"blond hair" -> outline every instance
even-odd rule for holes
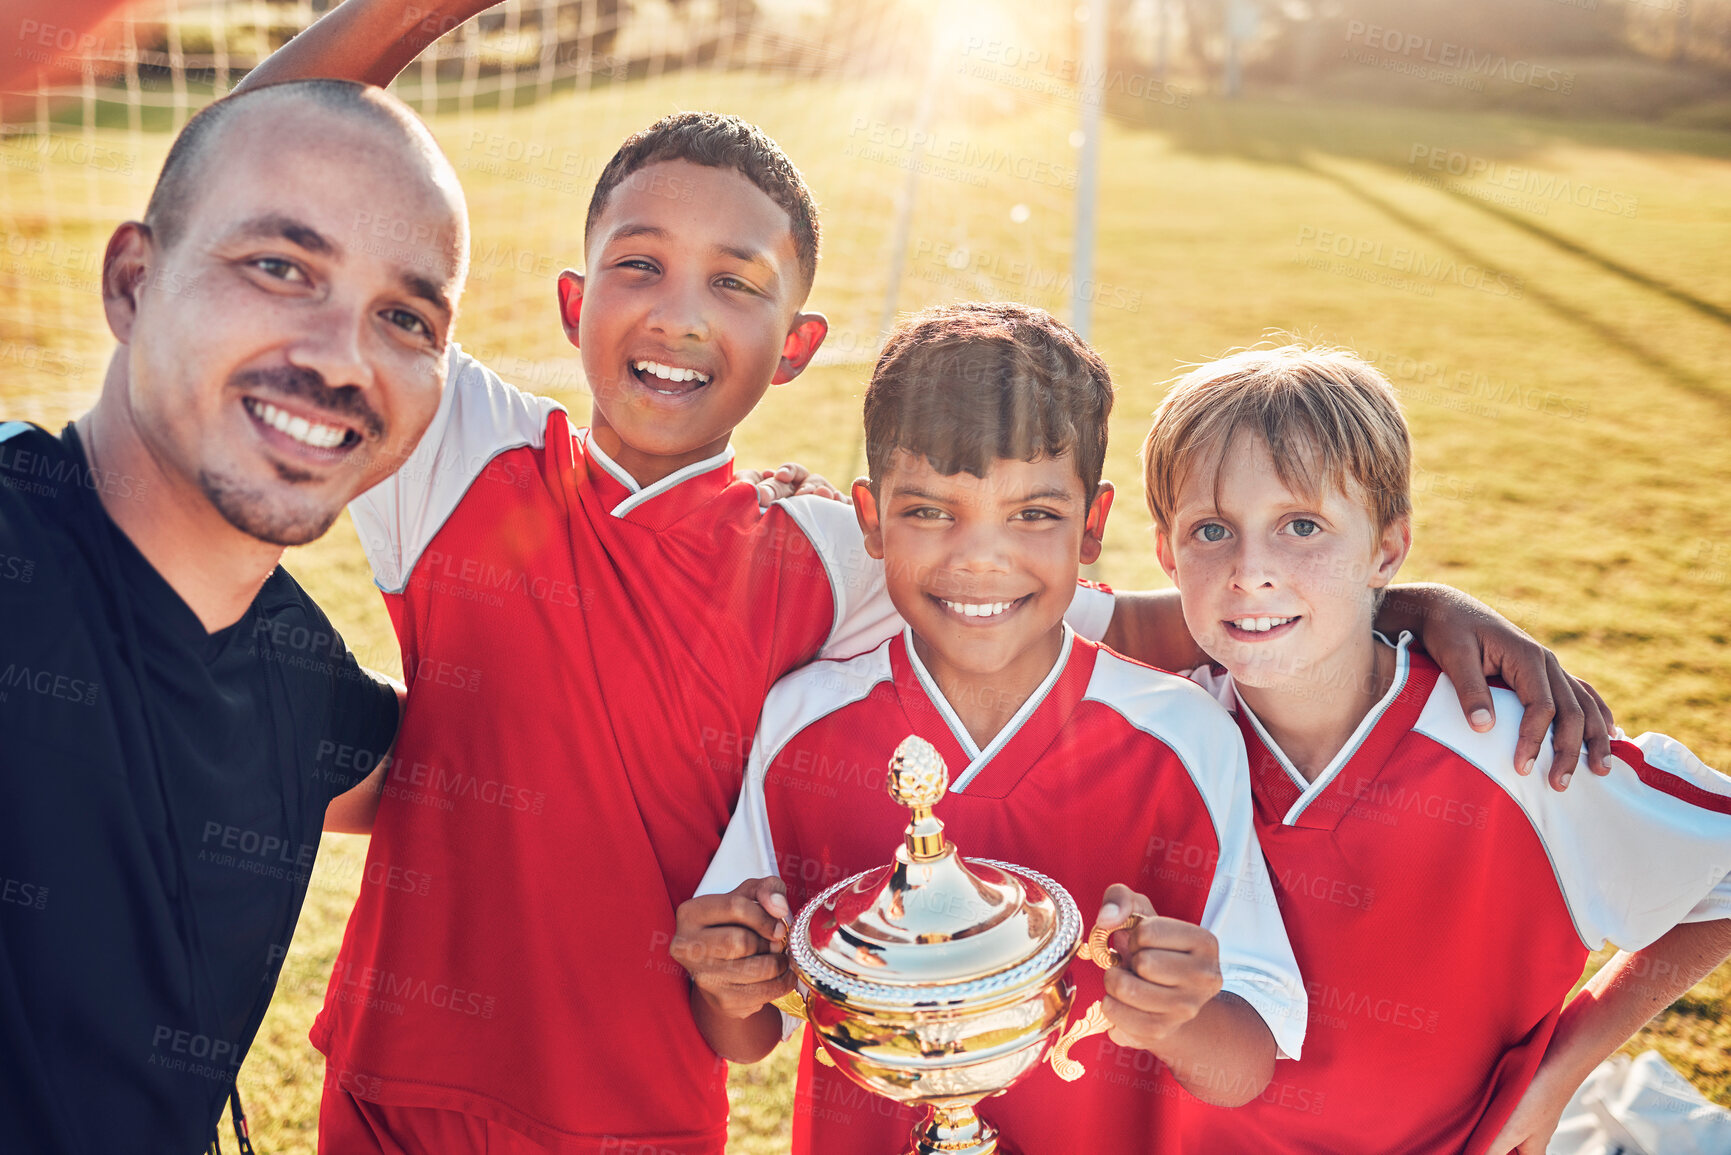
[[[1348,351],[1293,344],[1277,349],[1244,351],[1198,367],[1180,379],[1159,406],[1142,450],[1146,499],[1159,529],[1170,533],[1182,480],[1210,454],[1219,462],[1241,431],[1261,437],[1270,449],[1277,476],[1288,489],[1309,499],[1319,498],[1327,485],[1348,493],[1349,478],[1363,490],[1378,531],[1410,514],[1411,441],[1392,386],[1378,370]]]

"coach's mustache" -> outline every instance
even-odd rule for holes
[[[230,386],[241,390],[267,392],[304,401],[316,408],[359,425],[368,439],[377,440],[385,434],[385,422],[368,403],[359,386],[330,387],[317,371],[293,366],[247,370],[230,377]]]

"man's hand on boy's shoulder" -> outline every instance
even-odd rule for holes
[[[820,475],[812,473],[805,467],[796,463],[789,463],[768,471],[746,470],[736,472],[736,479],[748,482],[758,488],[759,504],[765,508],[777,501],[799,495],[813,495],[852,505],[850,498]]]
[[[729,893],[695,897],[680,905],[676,913],[676,930],[670,946],[671,956],[687,970],[700,993],[718,1012],[732,1018],[747,1018],[792,988],[786,953],[790,912],[782,879],[768,877],[746,880]]]
[[[1206,929],[1181,920],[1158,916],[1148,898],[1119,883],[1107,890],[1098,924],[1108,927],[1120,926],[1135,914],[1142,918],[1132,929],[1114,932],[1111,943],[1123,962],[1105,973],[1103,1011],[1112,1026],[1107,1036],[1118,1045],[1160,1053],[1162,1041],[1197,1016],[1222,988],[1217,938]]]
[[[1560,791],[1567,787],[1585,746],[1589,770],[1601,776],[1609,773],[1610,737],[1615,727],[1612,711],[1590,684],[1565,672],[1556,655],[1485,603],[1447,585],[1414,583],[1390,587],[1376,622],[1384,632],[1410,630],[1453,683],[1471,728],[1484,733],[1495,724],[1494,705],[1487,679],[1498,675],[1522,703],[1523,714],[1514,756],[1518,773],[1531,774],[1548,730],[1553,736],[1553,759],[1549,773],[1550,786]]]

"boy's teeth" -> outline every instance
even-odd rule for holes
[[[1243,630],[1255,632],[1264,632],[1295,620],[1291,617],[1280,618],[1259,617],[1255,618],[1244,618],[1234,620],[1233,624]]]
[[[1014,602],[996,603],[961,603],[944,600],[944,604],[953,611],[965,616],[976,617],[993,616],[1005,612],[1013,606]]]
[[[650,374],[662,379],[678,383],[694,380],[706,384],[709,380],[708,376],[696,370],[669,366],[649,360],[641,360],[634,363],[634,367],[637,371]]]
[[[249,411],[265,423],[297,441],[316,448],[334,448],[342,444],[349,432],[341,427],[312,423],[303,418],[291,415],[268,403],[252,398],[246,398],[245,403]]]

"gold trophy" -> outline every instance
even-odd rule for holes
[[[929,1105],[932,1114],[914,1132],[909,1155],[988,1155],[998,1148],[998,1132],[974,1111],[980,1099],[1004,1092],[1047,1057],[1060,1077],[1072,1081],[1085,1071],[1067,1052],[1076,1041],[1108,1029],[1098,1003],[1060,1039],[1075,992],[1065,972],[1078,953],[1106,968],[1118,962],[1099,930],[1084,944],[1077,905],[1060,885],[1035,871],[992,860],[961,858],[931,810],[948,789],[948,772],[935,747],[913,735],[900,743],[889,765],[888,792],[913,815],[892,863],[853,876],[830,887],[800,909],[790,933],[790,961],[799,987],[776,1004],[808,1021],[816,1033],[818,1056],[870,1091],[901,1102]]]

